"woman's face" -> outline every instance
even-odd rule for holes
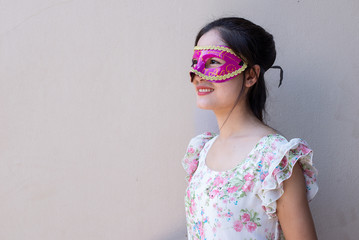
[[[211,82],[203,79],[197,75],[194,76],[192,82],[196,90],[197,96],[197,106],[202,109],[206,109],[216,111],[230,111],[236,102],[242,87],[243,72],[236,77],[228,81],[223,82],[219,83]],[[226,45],[221,38],[219,32],[216,30],[210,30],[201,37],[198,42],[196,46],[205,46],[222,45]],[[206,67],[215,68],[220,66],[225,63],[224,60],[217,58],[210,58],[206,63]]]

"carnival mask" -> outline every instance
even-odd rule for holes
[[[234,51],[226,46],[219,45],[217,46],[197,46],[194,48],[194,52],[192,60],[193,62],[191,69],[190,68],[191,81],[193,81],[194,73],[203,79],[212,82],[224,82],[229,80],[235,77],[247,68],[247,64],[233,52]],[[217,58],[222,60],[226,62],[218,67],[211,68],[208,62],[213,58]]]

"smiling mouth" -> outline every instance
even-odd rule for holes
[[[202,96],[207,95],[214,91],[214,89],[209,87],[199,87],[201,86],[197,87],[197,94],[198,96]]]
[[[213,92],[215,90],[213,89],[205,88],[202,88],[198,89],[198,92],[203,93]]]

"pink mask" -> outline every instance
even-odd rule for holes
[[[194,73],[203,79],[212,82],[224,82],[229,80],[237,76],[246,69],[247,65],[244,61],[235,54],[232,49],[231,49],[226,46],[219,45],[217,46],[197,46],[194,48],[193,61],[194,62],[190,70],[191,78],[192,80]],[[222,65],[214,68],[206,67],[206,62],[207,63],[213,58],[218,58],[226,62]]]

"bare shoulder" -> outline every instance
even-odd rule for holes
[[[274,129],[268,126],[263,124],[264,125],[262,125],[258,127],[254,130],[253,131],[251,135],[251,138],[255,139],[259,139],[265,136],[272,134],[277,134],[278,132]]]

